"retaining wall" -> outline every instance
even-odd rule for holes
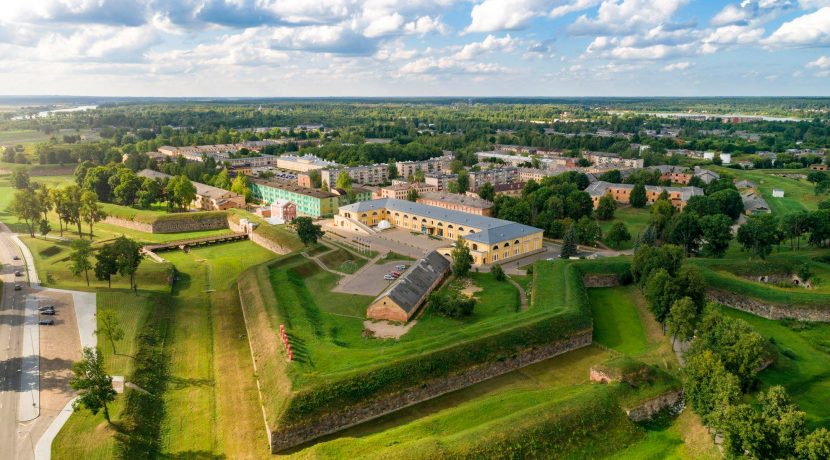
[[[109,224],[126,228],[147,233],[154,233],[152,225],[147,223],[137,222],[130,220],[111,216],[107,216],[103,222]]]
[[[613,287],[619,285],[619,276],[612,274],[584,274],[582,279],[584,287],[587,288]]]
[[[783,306],[765,303],[757,299],[714,288],[709,288],[706,293],[707,299],[745,312],[773,320],[788,319],[794,319],[803,321],[830,322],[830,309],[813,309],[797,306]]]
[[[648,420],[663,409],[674,406],[680,403],[683,397],[683,389],[678,389],[648,400],[630,409],[626,409],[626,413],[632,421],[637,422]]]
[[[363,402],[339,412],[328,414],[310,423],[306,423],[283,430],[276,430],[270,433],[271,451],[275,453],[304,443],[309,441],[391,413],[401,409],[475,384],[537,362],[577,349],[590,345],[592,341],[592,328],[578,332],[569,338],[551,343],[547,345],[526,350],[511,358],[470,368],[458,374],[432,380],[394,394],[380,398]]]
[[[139,222],[122,218],[110,216],[106,217],[103,221],[106,223],[147,233],[178,233],[202,231],[228,228],[228,220],[226,216],[221,214],[217,214],[195,219],[192,215],[185,215],[180,219],[163,219],[149,223]]]

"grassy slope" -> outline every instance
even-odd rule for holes
[[[759,375],[764,386],[779,385],[785,386],[792,397],[807,414],[810,425],[830,427],[830,407],[827,403],[830,398],[830,324],[822,323],[807,324],[788,321],[772,321],[725,307],[721,310],[731,316],[745,320],[763,335],[773,340],[779,352],[777,363]]]
[[[330,269],[349,274],[353,273],[367,263],[367,258],[359,257],[348,251],[341,249],[337,249],[320,256],[319,260],[322,262]]]
[[[815,210],[823,197],[815,195],[813,184],[803,179],[799,180],[776,176],[773,174],[792,173],[802,173],[806,175],[808,171],[804,170],[737,170],[726,168],[712,168],[721,173],[726,173],[734,176],[740,180],[746,179],[754,183],[774,214],[780,216],[786,214],[803,210]],[[774,188],[785,190],[785,196],[781,198],[772,198],[772,192]]]
[[[638,356],[647,350],[648,344],[643,329],[643,325],[633,300],[633,286],[623,287],[597,288],[588,290],[592,314],[594,318],[594,341],[630,356]]]
[[[633,247],[634,242],[639,234],[641,234],[648,225],[650,216],[650,207],[640,208],[636,208],[629,206],[619,206],[615,212],[614,219],[606,221],[598,221],[603,235],[606,235],[614,223],[619,221],[624,223],[632,237],[631,241],[625,243],[621,249],[629,249]]]

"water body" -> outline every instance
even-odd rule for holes
[[[45,118],[50,116],[53,114],[60,114],[65,113],[80,112],[97,109],[98,105],[84,105],[86,106],[81,106],[69,108],[51,110],[38,112],[37,114],[16,116],[11,119],[18,120],[38,118]]]

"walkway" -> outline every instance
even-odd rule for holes
[[[527,294],[524,288],[515,281],[509,276],[506,276],[506,280],[511,284],[518,290],[520,298],[520,311],[525,311],[529,308]]]

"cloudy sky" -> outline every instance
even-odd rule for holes
[[[830,0],[206,0],[1,0],[0,5],[0,94],[48,94],[128,96],[517,96],[830,95]]]

